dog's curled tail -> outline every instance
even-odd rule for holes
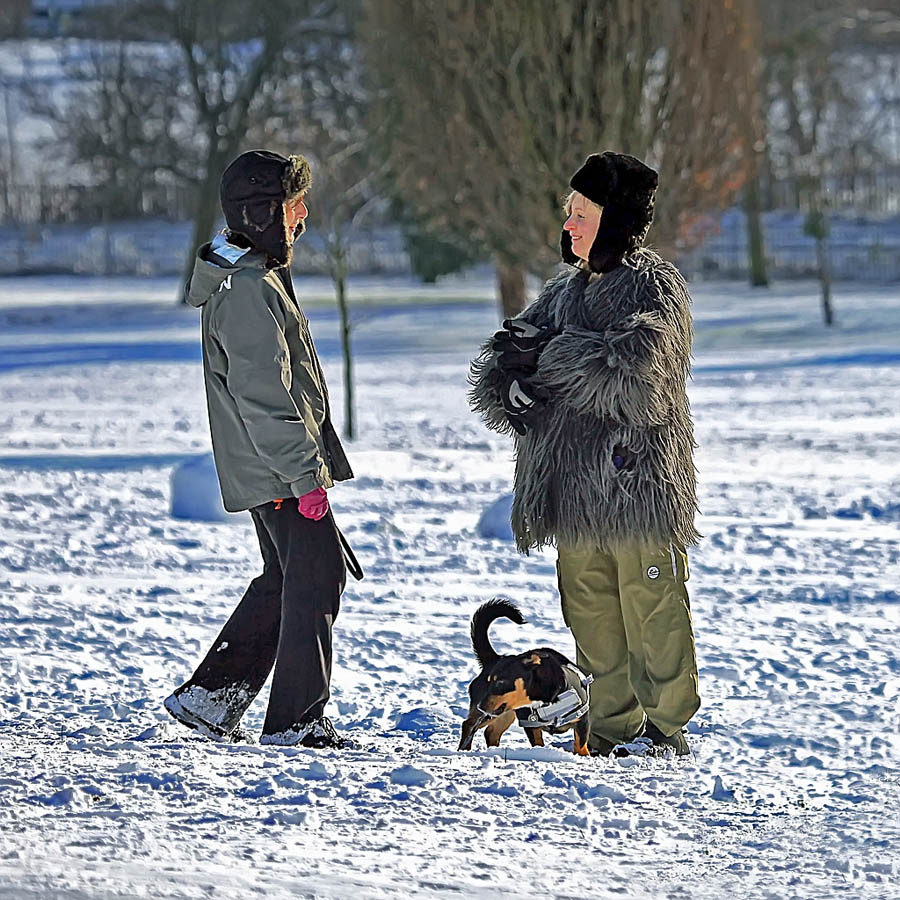
[[[525,620],[519,609],[511,602],[504,600],[491,600],[480,606],[473,615],[470,630],[472,644],[476,657],[483,668],[494,663],[501,656],[493,649],[488,636],[489,627],[497,618],[507,618],[519,625],[524,624]]]

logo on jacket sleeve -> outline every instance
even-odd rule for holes
[[[647,574],[648,578],[653,579],[657,579],[660,574],[660,569],[656,566],[650,566],[647,570]]]
[[[232,286],[231,282],[232,276],[230,273],[223,281],[220,286],[217,292],[221,292],[224,290],[230,290]]]

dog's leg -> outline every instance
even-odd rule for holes
[[[510,710],[493,719],[485,728],[485,736],[486,742],[489,747],[499,746],[500,739],[504,731],[510,727],[516,720],[516,715],[514,710]]]
[[[582,756],[589,756],[588,742],[589,732],[589,717],[585,715],[574,723],[574,754]]]
[[[525,728],[525,730],[531,746],[544,747],[543,728]]]
[[[470,750],[475,732],[487,722],[487,717],[478,710],[470,711],[469,715],[462,724],[460,740],[458,750]]]

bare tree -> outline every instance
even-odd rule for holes
[[[568,178],[589,152],[611,148],[644,157],[660,170],[663,185],[654,232],[656,243],[674,244],[682,214],[698,208],[709,209],[732,198],[750,171],[743,111],[750,101],[755,50],[750,0],[680,0],[662,5],[651,0],[524,0],[513,5],[499,0],[372,0],[368,31],[368,57],[380,88],[380,111],[388,129],[392,179],[403,197],[433,228],[489,250],[496,263],[504,312],[511,315],[524,304],[524,271],[544,272],[555,259],[560,225],[560,199]]]
[[[314,181],[309,200],[310,220],[323,240],[328,267],[335,289],[340,319],[344,382],[344,435],[352,440],[356,435],[352,345],[353,324],[348,293],[349,255],[354,236],[383,205],[380,188],[383,165],[376,162],[371,151],[378,134],[372,134],[367,118],[370,95],[357,46],[355,23],[359,21],[360,0],[338,0],[334,6],[332,35],[319,41],[316,67],[312,67],[302,53],[288,47],[285,58],[286,79],[266,92],[260,118],[264,125],[260,135],[265,144],[289,152],[302,152],[310,158]]]
[[[319,53],[318,42],[335,34],[334,5],[330,0],[271,0],[251,5],[240,0],[141,0],[111,4],[102,10],[100,28],[108,40],[93,43],[93,77],[83,68],[78,74],[77,104],[71,94],[55,113],[63,145],[72,146],[74,158],[90,165],[97,181],[117,193],[134,177],[169,177],[193,187],[196,199],[193,234],[184,272],[191,268],[194,248],[211,236],[218,212],[218,181],[223,168],[245,145],[248,134],[258,122],[264,96],[284,80],[288,49],[305,66],[314,70]]]
[[[764,55],[757,51],[752,77],[753,91],[744,109],[749,163],[749,169],[743,191],[743,204],[746,220],[748,240],[748,267],[750,284],[754,287],[769,287],[769,282],[762,215],[762,180],[766,169],[765,118],[766,114],[765,89],[767,74]],[[753,46],[761,50],[758,18],[754,18],[751,24],[756,30]]]
[[[355,390],[353,374],[352,337],[353,325],[347,287],[349,267],[348,253],[354,234],[366,221],[367,215],[378,203],[380,198],[375,187],[378,173],[365,167],[369,157],[362,142],[335,148],[333,139],[320,133],[310,144],[316,173],[318,205],[315,209],[320,231],[324,239],[330,274],[334,284],[340,318],[344,381],[344,435],[351,440],[356,437]]]
[[[31,0],[3,0],[0,10],[0,39],[20,36],[24,33],[26,20],[31,11],[32,5]]]
[[[794,184],[796,205],[807,212],[804,232],[815,239],[823,318],[826,325],[834,324],[829,246],[829,211],[834,205],[836,184],[884,161],[900,102],[896,79],[900,46],[900,21],[895,4],[878,3],[862,8],[853,0],[761,0],[765,54],[767,66],[767,148],[773,170]]]
[[[0,184],[4,192],[12,185],[16,183],[18,172],[18,141],[16,137],[16,122],[17,118],[14,95],[18,89],[16,82],[0,74],[0,114],[3,118],[4,127],[2,140],[0,140]],[[9,205],[6,201],[3,208],[8,209]]]
[[[188,183],[196,182],[200,154],[178,136],[189,100],[183,87],[182,68],[171,49],[152,43],[132,43],[121,40],[104,42],[84,41],[63,45],[60,62],[66,81],[50,92],[41,84],[29,88],[31,111],[53,123],[57,143],[80,176],[93,187],[91,193],[98,217],[104,220],[134,212],[139,191],[151,180],[168,177]]]

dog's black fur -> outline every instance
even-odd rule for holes
[[[498,746],[503,732],[517,720],[517,710],[522,710],[522,718],[527,714],[527,708],[533,701],[550,702],[568,687],[562,666],[569,661],[565,656],[550,648],[538,648],[516,655],[501,656],[493,649],[488,636],[489,625],[498,618],[506,618],[520,625],[525,621],[517,606],[507,601],[493,600],[482,605],[473,616],[471,624],[471,639],[475,654],[482,668],[481,672],[469,685],[470,706],[468,715],[462,725],[458,750],[470,750],[475,731],[484,728],[487,746]],[[589,718],[588,713],[563,728],[546,729],[556,734],[574,727],[575,734],[574,752],[579,755],[588,755]],[[543,728],[525,728],[526,733],[532,746],[543,746]]]

